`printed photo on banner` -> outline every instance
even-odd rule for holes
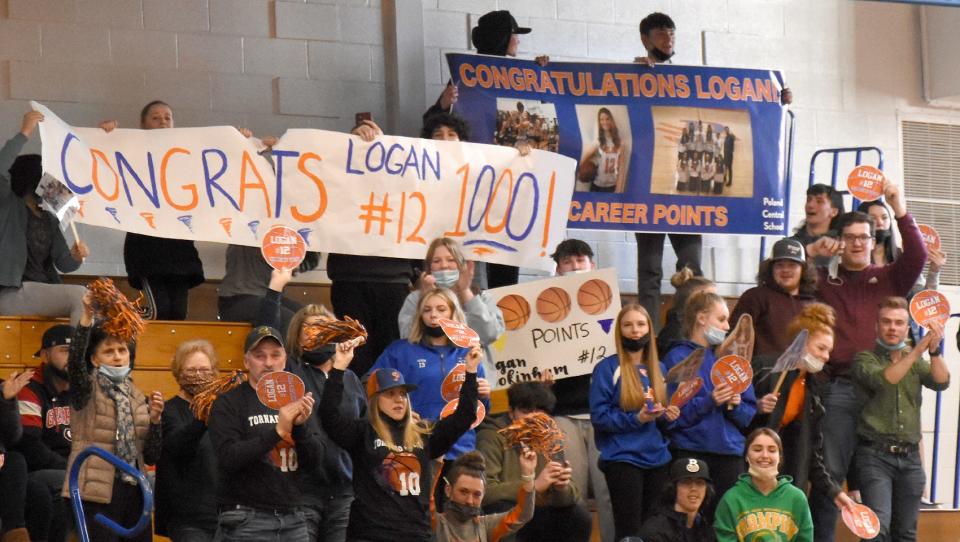
[[[753,198],[753,171],[752,130],[749,116],[745,111],[678,107],[651,107],[656,130],[651,187],[651,193],[685,196],[719,196]]]
[[[507,331],[492,346],[496,374],[491,377],[496,388],[506,387],[513,383],[538,379],[548,370],[558,379],[589,374],[597,362],[615,353],[613,323],[621,305],[615,269],[610,268],[590,272],[550,278],[489,290],[503,314]]]
[[[60,223],[60,229],[66,231],[80,207],[79,199],[62,183],[50,175],[44,174],[41,179],[35,194],[41,197],[40,207],[57,216]]]
[[[452,108],[469,122],[475,140],[510,145],[522,130],[503,128],[522,118],[534,104],[550,104],[556,114],[557,152],[577,161],[575,189],[567,217],[570,228],[644,232],[786,235],[789,222],[789,193],[784,173],[784,151],[788,128],[787,111],[781,103],[782,79],[779,73],[771,70],[661,64],[653,68],[635,63],[551,62],[544,67],[528,60],[448,52],[449,71],[458,83],[458,100]]]
[[[614,105],[602,106],[579,104],[575,106],[579,125],[583,150],[580,157],[577,178],[576,191],[616,193],[623,193],[627,186],[632,135],[627,107],[622,105]]]
[[[559,136],[559,129],[554,104],[530,100],[519,100],[507,98],[497,99],[496,130],[493,142],[498,145],[515,146],[523,141],[533,148],[553,152],[558,152]]]

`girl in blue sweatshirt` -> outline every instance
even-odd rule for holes
[[[648,312],[639,304],[628,304],[619,311],[614,330],[617,354],[601,360],[594,369],[590,392],[591,419],[600,456],[600,467],[604,474],[610,495],[615,526],[615,539],[638,535],[643,520],[652,510],[657,496],[667,480],[666,466],[671,458],[667,443],[657,424],[658,420],[673,421],[679,414],[679,408],[662,406],[668,401],[662,371],[657,355],[654,334]]]
[[[680,417],[669,427],[668,434],[673,454],[678,457],[693,457],[710,464],[717,493],[721,494],[732,486],[743,469],[744,438],[742,433],[749,425],[756,411],[756,400],[752,386],[741,394],[735,394],[726,383],[714,388],[710,376],[716,357],[712,349],[722,343],[729,328],[729,309],[721,296],[707,291],[700,291],[687,300],[683,318],[684,340],[675,343],[663,360],[664,371],[668,371],[698,349],[703,349],[705,354],[698,376],[703,379],[703,386],[695,396],[680,408]],[[672,395],[678,385],[671,382],[667,391]],[[705,509],[706,517],[713,517],[713,508]]]

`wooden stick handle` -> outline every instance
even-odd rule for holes
[[[75,242],[79,243],[80,241],[79,235],[74,221],[71,221],[70,224],[71,230],[75,238]]]
[[[783,371],[781,373],[777,383],[772,393],[776,395],[777,394],[779,393],[788,371]]]

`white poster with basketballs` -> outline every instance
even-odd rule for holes
[[[539,379],[548,369],[558,379],[591,373],[595,364],[605,357],[615,354],[613,323],[621,306],[616,270],[611,268],[588,272],[555,277],[489,290],[503,314],[507,330],[492,346],[496,374],[492,376],[498,389],[516,382]]]

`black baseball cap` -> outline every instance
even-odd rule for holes
[[[790,238],[785,238],[776,242],[773,248],[772,260],[789,260],[794,261],[802,265],[806,263],[805,258],[805,252],[803,244],[798,240]]]
[[[267,338],[272,338],[278,342],[282,348],[284,346],[284,342],[279,331],[272,327],[268,326],[258,326],[249,332],[246,338],[244,348],[244,353],[247,353],[258,345],[263,340]]]
[[[709,470],[707,463],[699,459],[693,458],[680,458],[673,462],[670,470],[671,480],[675,482],[682,479],[697,478],[711,481]]]
[[[75,331],[72,326],[64,324],[59,324],[47,329],[44,333],[42,337],[40,349],[34,355],[34,357],[39,357],[43,349],[64,345],[70,345]]]

